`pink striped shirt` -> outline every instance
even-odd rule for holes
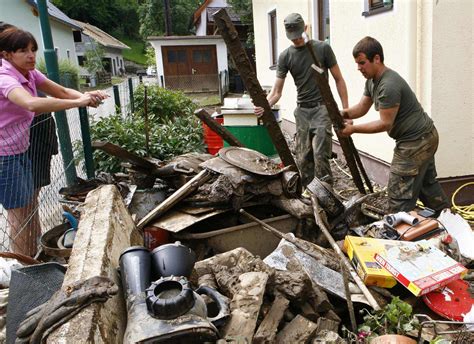
[[[8,156],[23,153],[27,150],[29,146],[30,126],[35,113],[27,110],[15,104],[8,99],[9,94],[14,88],[22,87],[33,96],[37,96],[37,88],[47,78],[38,70],[29,71],[27,78],[21,74],[18,70],[7,61],[3,60],[0,69],[0,156]]]

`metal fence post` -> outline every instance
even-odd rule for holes
[[[218,75],[218,81],[219,87],[218,87],[220,103],[223,104],[223,93],[222,78],[222,70]]]
[[[121,111],[121,104],[120,99],[119,90],[117,85],[113,85],[113,90],[115,103],[116,107],[118,107]]]
[[[81,133],[82,137],[84,154],[86,171],[87,177],[89,179],[93,178],[95,175],[93,156],[93,152],[91,142],[90,130],[88,114],[87,109],[83,107],[79,108],[79,113],[81,128]]]
[[[49,20],[48,8],[47,5],[46,0],[38,0],[37,2],[41,29],[44,46],[44,53],[47,72],[49,78],[56,83],[60,83],[59,76],[59,70],[57,58],[53,42]],[[76,182],[77,176],[74,163],[73,162],[73,153],[69,128],[65,111],[56,111],[55,116],[60,146],[66,178],[67,185],[72,185]]]
[[[135,109],[134,102],[133,94],[134,92],[133,87],[133,83],[132,78],[128,78],[129,93],[130,99],[130,108],[132,113],[134,113]]]

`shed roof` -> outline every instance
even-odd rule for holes
[[[90,37],[100,44],[106,47],[109,47],[121,49],[131,49],[127,45],[122,42],[99,28],[93,25],[76,20],[75,23],[82,28],[84,34]]]

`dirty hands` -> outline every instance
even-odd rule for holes
[[[354,133],[355,132],[353,122],[353,120],[349,119],[345,119],[344,122],[344,127],[343,127],[338,130],[338,134],[344,137],[348,137]]]
[[[254,106],[254,111],[255,115],[259,118],[263,115],[264,111],[264,107]]]
[[[106,92],[99,90],[95,90],[97,91],[93,91],[85,92],[84,95],[88,95],[89,97],[89,103],[85,106],[95,107],[95,108],[99,106],[102,102],[105,99],[109,97],[109,96]]]

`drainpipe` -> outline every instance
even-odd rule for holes
[[[48,9],[46,0],[37,0],[38,9],[44,49],[44,54],[48,78],[57,83],[59,83],[59,70],[57,58],[54,48],[49,19]],[[63,159],[63,165],[65,172],[67,185],[70,186],[76,182],[77,176],[75,166],[73,160],[73,153],[69,129],[65,111],[55,112],[55,117],[61,152]]]
[[[413,90],[417,91],[417,77],[418,45],[417,43],[418,39],[417,16],[418,9],[417,2],[419,1],[409,1],[406,6],[408,6],[408,15],[407,38],[407,47],[406,52],[405,61],[408,61],[407,71],[407,75],[408,79],[407,81]]]

